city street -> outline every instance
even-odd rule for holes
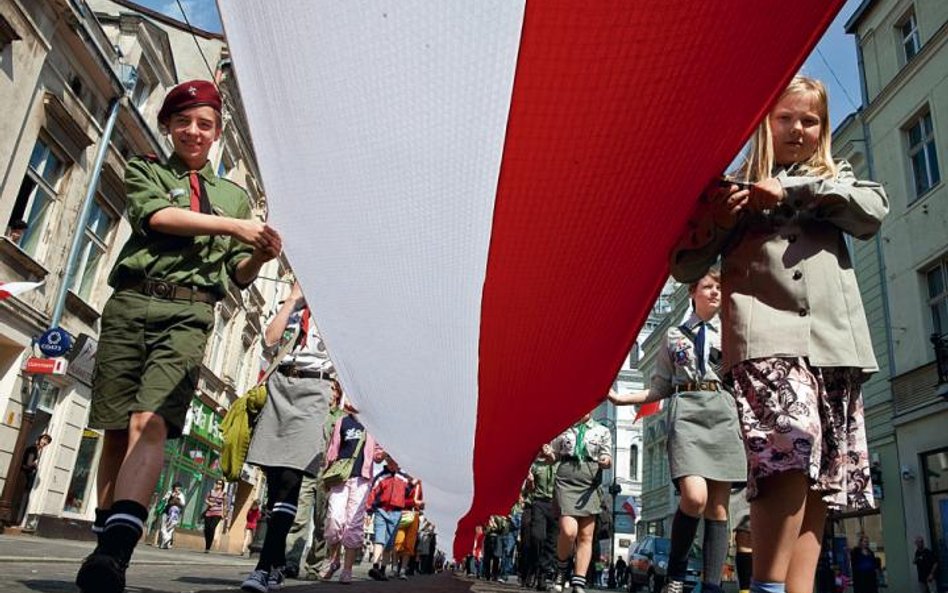
[[[237,590],[241,581],[253,566],[254,561],[229,555],[209,554],[191,551],[157,550],[149,546],[139,546],[128,574],[128,593],[199,593]],[[92,543],[38,538],[30,536],[14,536],[0,535],[0,591],[7,593],[49,593],[76,592],[73,580],[81,560],[92,548]],[[521,590],[514,585],[474,582],[448,574],[414,577],[407,581],[374,582],[366,576],[367,566],[355,568],[356,581],[350,586],[333,583],[310,583],[290,579],[282,590],[295,593],[346,591],[353,593],[365,591],[398,593],[419,592],[459,593],[463,592],[492,593]]]

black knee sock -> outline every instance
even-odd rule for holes
[[[267,524],[267,531],[264,543],[256,569],[269,571],[272,567],[282,567],[285,563],[285,552],[287,536],[295,518],[296,507],[287,503],[283,503],[275,508],[271,514]]]
[[[695,538],[700,519],[686,514],[679,508],[674,517],[672,525],[671,541],[667,572],[669,578],[683,581],[687,573],[688,555]]]
[[[146,508],[137,502],[130,500],[121,500],[114,503],[109,512],[100,539],[102,552],[112,555],[124,563],[128,563],[136,545],[144,530],[144,522],[147,518],[148,512]]]
[[[727,521],[705,519],[704,524],[703,551],[703,566],[702,581],[720,587],[724,563],[726,559],[729,545],[729,536],[727,528]]]
[[[751,581],[752,569],[752,553],[748,552],[737,552],[735,558],[735,566],[740,590],[749,590]]]
[[[106,522],[111,514],[111,510],[107,509],[95,508],[95,518],[91,528],[96,537],[97,544],[96,551],[101,550],[102,544],[102,534],[104,531]]]

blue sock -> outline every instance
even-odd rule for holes
[[[750,589],[751,593],[786,593],[785,583],[779,582],[776,583],[772,582],[761,582],[754,580],[752,580]]]

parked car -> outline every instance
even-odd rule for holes
[[[659,593],[666,579],[671,539],[649,535],[640,540],[630,552],[628,559],[629,591],[634,593],[644,586],[649,593]],[[697,548],[693,546],[689,554],[687,572],[685,580],[685,590],[690,591],[696,587],[700,581],[701,565],[701,559]]]

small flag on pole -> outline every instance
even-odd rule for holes
[[[0,301],[4,300],[12,296],[16,296],[38,287],[44,283],[42,282],[0,282]]]
[[[637,512],[635,506],[635,497],[631,496],[626,499],[622,506],[624,511],[631,516],[633,523],[637,518]]]
[[[633,423],[638,421],[640,419],[656,414],[662,409],[661,400],[649,402],[639,406]]]

